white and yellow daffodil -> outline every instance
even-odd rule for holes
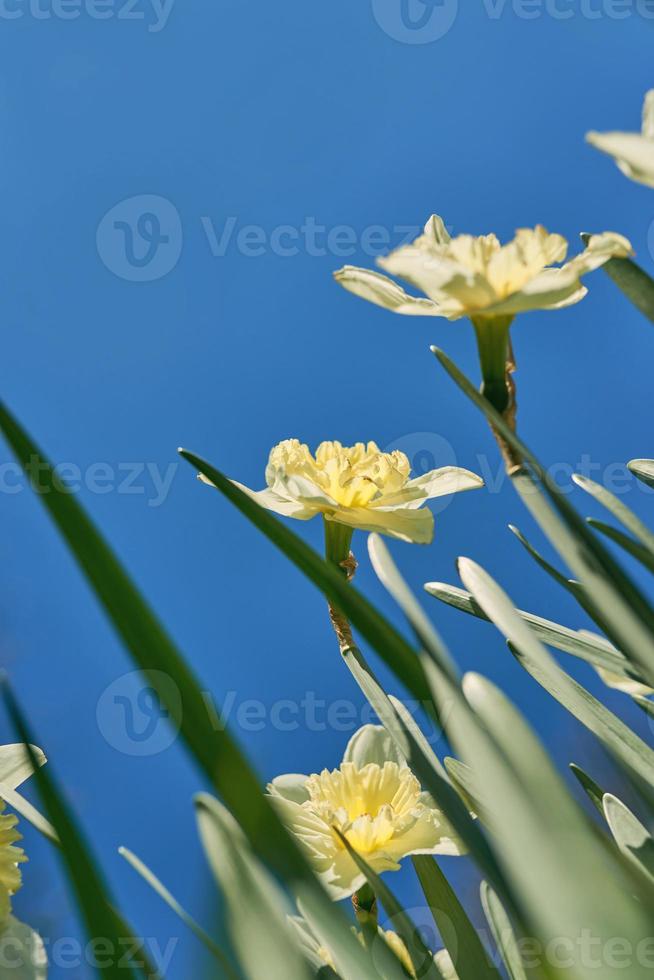
[[[272,448],[265,474],[267,489],[253,491],[239,483],[235,484],[262,506],[281,515],[307,521],[320,513],[326,520],[349,528],[377,532],[409,542],[428,543],[433,539],[434,514],[422,505],[429,499],[483,486],[481,478],[464,469],[449,466],[434,470],[416,478],[410,479],[410,464],[406,455],[400,451],[382,452],[374,442],[346,447],[339,442],[322,442],[313,457],[307,445],[291,438]]]
[[[587,134],[586,140],[596,148],[614,158],[617,165],[626,176],[649,187],[654,187],[654,88],[646,94],[643,108],[641,132],[626,132],[616,131],[600,133],[592,131]]]
[[[308,776],[292,774],[276,778],[267,788],[281,818],[299,841],[312,865],[334,899],[339,900],[350,896],[366,882],[339,836],[339,832],[376,872],[399,870],[401,859],[412,854],[439,854],[456,855],[463,853],[463,845],[431,796],[424,792],[390,737],[381,726],[365,725],[350,740],[339,768]]]
[[[588,293],[580,280],[583,275],[599,267],[613,257],[626,257],[632,253],[631,244],[623,236],[610,232],[591,236],[585,251],[563,265],[569,247],[566,239],[557,234],[550,234],[541,225],[531,229],[519,229],[511,242],[503,246],[494,234],[477,237],[465,234],[451,239],[442,218],[434,214],[426,223],[423,234],[410,245],[402,246],[377,262],[385,271],[406,281],[424,293],[424,297],[413,297],[387,276],[362,268],[346,266],[334,273],[336,281],[349,291],[377,305],[401,314],[439,316],[454,320],[467,316],[474,321],[511,319],[523,311],[558,309],[578,302]]]

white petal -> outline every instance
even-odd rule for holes
[[[334,277],[345,289],[362,298],[399,314],[412,315],[423,315],[437,316],[442,315],[435,304],[431,301],[423,298],[417,298],[409,295],[397,284],[387,277],[373,271],[351,266],[346,266],[334,273]]]
[[[269,488],[258,491],[254,491],[239,482],[232,480],[233,484],[261,506],[282,516],[291,517],[302,520],[309,520],[320,512],[318,508],[312,507],[301,500],[293,499],[285,494],[281,494]],[[207,478],[200,474],[200,480],[211,487],[216,486]]]
[[[397,747],[394,741],[383,726],[369,724],[362,727],[351,738],[346,748],[342,761],[352,763],[359,769],[370,763],[374,763],[382,767],[386,761],[396,762],[400,767],[407,766],[407,761]]]
[[[308,776],[301,774],[287,774],[276,777],[267,787],[269,793],[274,796],[278,796],[284,799],[294,803],[300,804],[305,802],[309,799],[309,795],[306,789],[306,784]]]
[[[39,935],[28,926],[20,922],[13,915],[8,918],[0,933],[0,947],[2,951],[3,966],[1,972],[4,976],[13,980],[46,980],[48,963],[44,944]]]
[[[325,515],[327,520],[332,520],[362,530],[371,532],[375,531],[408,542],[423,544],[430,544],[433,538],[434,518],[429,508],[413,509],[407,508],[387,510],[380,508],[340,508],[332,514]]]
[[[21,744],[0,745],[0,783],[7,785],[10,789],[15,789],[23,783],[33,774],[34,770],[25,746]],[[46,763],[46,758],[41,749],[31,746],[36,757],[39,767]]]
[[[642,133],[646,138],[654,140],[654,88],[646,93],[643,106],[642,119]]]
[[[654,138],[635,133],[621,132],[609,132],[605,133],[589,132],[586,137],[588,142],[596,148],[613,157],[620,168],[629,178],[654,188]]]
[[[447,229],[443,220],[439,215],[433,214],[428,220],[424,227],[424,236],[431,243],[435,245],[446,245],[451,241],[451,237]]]
[[[448,466],[433,470],[408,482],[407,488],[418,489],[422,491],[426,499],[431,499],[460,492],[483,487],[484,483],[483,479],[472,472],[465,469],[453,466]]]

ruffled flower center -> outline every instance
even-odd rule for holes
[[[2,814],[5,805],[0,803],[0,926],[9,917],[11,910],[11,897],[18,891],[22,882],[21,875],[18,865],[27,860],[22,849],[14,846],[22,838],[20,833],[15,829],[19,819],[14,814]]]
[[[339,442],[324,442],[320,444],[314,457],[305,444],[301,444],[296,438],[281,443],[271,451],[266,476],[268,486],[273,487],[281,474],[287,481],[292,478],[308,480],[323,491],[340,506],[351,508],[364,508],[381,496],[395,493],[403,488],[409,479],[410,465],[407,456],[399,450],[384,454],[374,442],[358,443],[350,447],[345,447]]]
[[[420,785],[408,768],[400,768],[395,762],[387,762],[382,766],[370,763],[359,770],[353,763],[343,763],[339,769],[310,776],[305,786],[311,798],[303,805],[315,813],[330,827],[338,829],[347,839],[354,849],[365,855],[380,849],[408,824],[413,823],[420,808]],[[340,847],[344,846],[335,833],[334,838]]]

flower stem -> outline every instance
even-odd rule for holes
[[[510,328],[513,321],[512,315],[502,317],[471,317],[476,335],[482,375],[481,393],[504,418],[514,432],[516,428],[516,416],[517,408],[515,383],[512,376],[515,369],[515,362],[510,337]],[[501,451],[507,471],[510,473],[521,466],[521,460],[491,424],[491,429]]]
[[[357,567],[355,558],[350,549],[353,529],[333,521],[324,520],[325,538],[325,556],[327,561],[333,563],[349,582],[353,577]],[[338,642],[341,653],[352,648],[354,644],[350,625],[346,616],[334,605],[330,601],[329,606],[330,617]]]

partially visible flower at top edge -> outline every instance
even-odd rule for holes
[[[643,107],[641,132],[630,132],[614,131],[601,133],[594,131],[589,132],[586,137],[587,141],[596,148],[614,158],[616,164],[627,177],[649,187],[654,187],[654,88],[646,93]]]
[[[340,900],[350,896],[365,884],[366,879],[344,846],[337,829],[376,872],[399,870],[401,859],[411,854],[435,854],[458,855],[464,853],[464,847],[433,798],[422,790],[418,781],[382,726],[365,725],[350,739],[339,769],[309,776],[293,774],[278,777],[267,787],[271,799],[281,818],[298,840],[315,870],[334,900]]]
[[[290,438],[272,449],[265,473],[267,489],[254,491],[234,481],[237,486],[263,507],[284,516],[308,520],[321,513],[329,527],[335,524],[344,526],[351,533],[353,529],[382,533],[404,541],[427,544],[433,539],[434,517],[430,510],[422,505],[429,499],[483,486],[483,480],[471,472],[454,466],[443,467],[411,479],[409,459],[398,450],[388,453],[382,452],[374,442],[360,443],[348,448],[339,442],[322,442],[313,457],[307,445]]]

